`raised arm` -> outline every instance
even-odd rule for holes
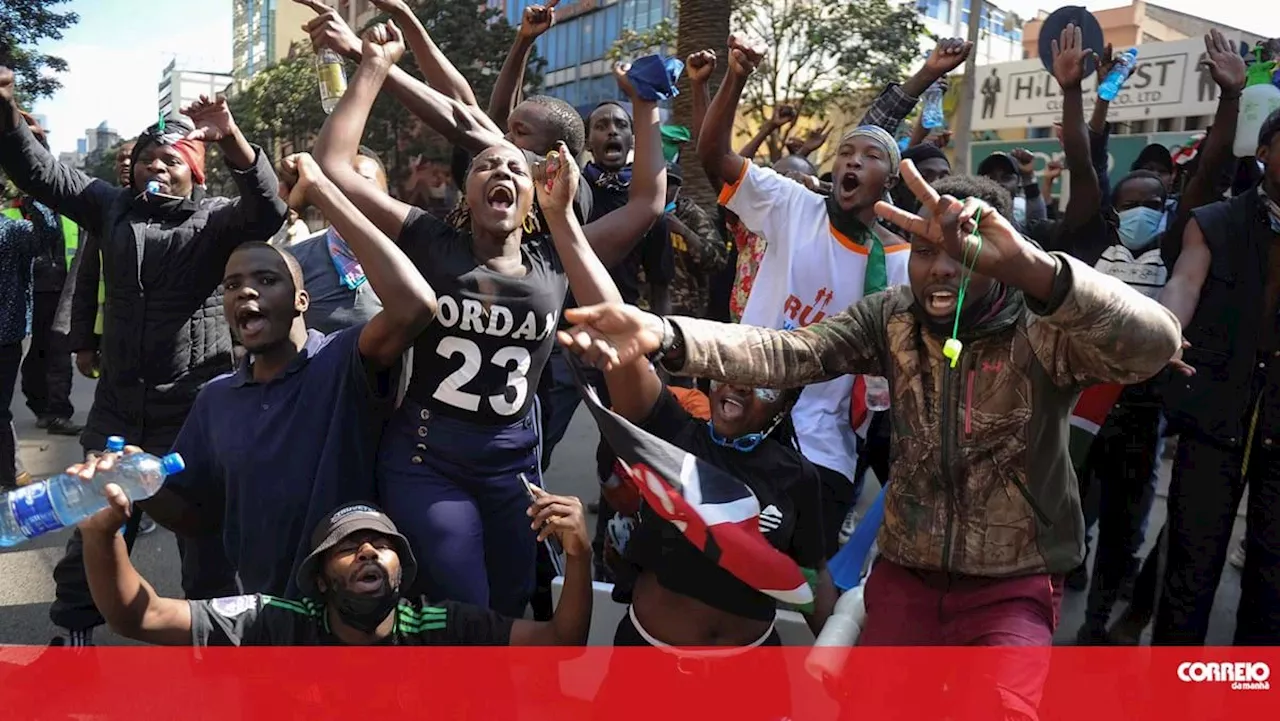
[[[613,71],[620,88],[630,97],[633,111],[634,147],[634,160],[627,204],[586,225],[582,231],[592,248],[606,267],[612,267],[624,259],[661,215],[665,205],[666,187],[666,166],[662,151],[659,110],[656,102],[642,99],[626,76],[628,66],[617,66]]]
[[[296,180],[291,178],[292,195],[299,195],[318,208],[356,255],[375,293],[382,303],[382,309],[362,328],[359,339],[359,350],[368,370],[379,371],[394,367],[416,338],[435,316],[437,303],[433,289],[401,249],[373,224],[321,171],[310,156],[302,154],[285,159],[284,166],[296,172]]]
[[[397,66],[392,66],[384,80],[385,88],[408,110],[451,143],[477,153],[501,141],[502,133],[483,111],[446,95],[418,80]],[[308,33],[316,50],[327,48],[359,64],[363,58],[362,42],[336,11],[313,0],[293,0],[316,10],[318,15],[302,27]]]
[[[1211,130],[1205,138],[1200,149],[1198,166],[1180,198],[1177,214],[1170,229],[1175,238],[1181,237],[1181,229],[1186,227],[1193,210],[1216,200],[1216,181],[1222,167],[1231,161],[1231,148],[1234,142],[1241,94],[1245,86],[1246,68],[1244,61],[1229,41],[1214,29],[1205,39],[1207,54],[1205,63],[1219,89],[1219,99]],[[1174,255],[1178,256],[1177,249],[1173,247]]]
[[[1017,164],[1020,181],[1026,203],[1026,213],[1025,222],[1028,227],[1033,223],[1042,222],[1047,219],[1047,209],[1045,200],[1040,191],[1040,185],[1036,182],[1034,167],[1034,156],[1024,148],[1018,148],[1012,151],[1011,156]]]
[[[579,172],[565,145],[560,142],[556,165],[558,170],[548,183],[549,168],[543,163],[535,167],[534,176],[539,205],[549,226],[549,230],[566,273],[571,291],[578,302],[588,305],[601,304],[621,304],[622,297],[612,277],[588,243],[573,211],[573,197],[579,185]],[[639,421],[648,416],[659,396],[662,384],[644,359],[630,365],[624,365],[605,375],[614,410],[630,420]],[[558,162],[566,158],[570,162]]]
[[[692,125],[690,129],[692,145],[696,148],[709,106],[711,102],[710,83],[717,64],[716,54],[714,50],[708,49],[692,53],[686,60],[686,75],[690,81],[692,100]],[[717,180],[713,180],[713,185],[718,185]]]
[[[435,43],[421,21],[404,0],[371,0],[374,6],[386,13],[403,29],[409,47],[428,84],[449,98],[478,109],[478,104],[473,91],[467,80],[448,59]]]
[[[662,365],[675,374],[759,387],[782,388],[798,387],[848,374],[883,375],[879,350],[884,346],[883,323],[879,320],[882,304],[894,292],[871,295],[843,312],[800,330],[781,331],[681,317],[663,318],[628,305],[610,304],[565,310],[565,319],[576,325],[567,332],[557,333],[558,342],[590,364],[607,372],[660,352]]]
[[[279,230],[287,216],[287,207],[279,195],[279,183],[267,153],[247,141],[232,117],[225,97],[219,96],[214,101],[202,95],[196,103],[181,110],[183,114],[190,117],[195,127],[186,139],[194,142],[217,143],[239,192],[238,199],[213,211],[202,233],[218,242],[209,248],[217,247],[224,254],[216,262],[225,263],[225,254],[244,241],[266,240]]]
[[[592,610],[592,578],[591,543],[587,533],[581,501],[577,498],[551,495],[539,488],[531,487],[535,499],[529,510],[533,528],[538,531],[539,543],[553,535],[558,539],[564,551],[566,560],[563,590],[551,622],[516,620],[511,629],[510,645],[518,646],[586,645],[589,633]]]
[[[119,530],[126,521],[130,506],[129,500],[116,484],[108,484],[105,490],[109,503],[107,508],[88,518],[79,525],[83,541],[83,557],[86,576],[94,604],[112,629],[123,636],[148,643],[167,645],[191,645],[192,625],[188,601],[162,597],[137,571],[130,560],[128,548]],[[106,471],[113,467],[117,456],[110,454],[103,457],[94,465],[75,465],[67,472],[79,475],[86,482],[91,480],[95,471]],[[126,452],[137,452],[131,447]]]
[[[758,133],[740,149],[739,154],[748,161],[754,159],[760,148],[772,134],[779,132],[788,125],[794,125],[798,118],[797,109],[788,105],[779,105],[773,112],[771,116],[761,127]]]
[[[0,166],[17,187],[33,199],[70,218],[93,233],[101,230],[100,221],[103,211],[121,191],[76,169],[58,162],[32,131],[16,103],[14,75],[9,68],[0,66]]]
[[[1101,209],[1102,199],[1099,181],[1091,162],[1089,137],[1084,118],[1081,84],[1085,73],[1084,67],[1093,52],[1084,48],[1081,29],[1070,23],[1053,44],[1054,75],[1062,90],[1063,113],[1062,128],[1062,143],[1070,180],[1070,198],[1063,214],[1064,224],[1069,229],[1078,228],[1096,217]]]
[[[861,120],[861,125],[876,125],[895,135],[900,124],[912,111],[925,91],[934,83],[965,62],[972,49],[972,44],[958,38],[941,38],[920,69],[902,85],[891,84],[883,90]]]
[[[322,128],[313,147],[314,157],[323,172],[383,234],[393,239],[398,239],[411,209],[409,205],[393,198],[357,173],[352,164],[357,155],[369,114],[385,79],[404,51],[403,37],[392,22],[369,29],[365,35],[362,60],[344,95]]]
[[[524,9],[522,21],[514,42],[501,68],[490,96],[488,114],[499,129],[506,129],[509,115],[523,99],[524,75],[537,39],[555,24],[555,8],[560,0],[550,0],[545,5],[530,5]]]
[[[732,35],[729,40],[728,69],[725,78],[707,110],[706,116],[698,136],[697,152],[707,176],[733,182],[742,175],[743,165],[750,161],[734,151],[731,146],[738,106],[748,78],[764,59],[764,47],[749,44]]]

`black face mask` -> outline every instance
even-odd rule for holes
[[[389,582],[384,584],[381,592],[377,595],[359,594],[331,585],[327,594],[327,601],[337,612],[343,623],[366,634],[373,634],[377,629],[395,609],[399,602],[398,584]]]

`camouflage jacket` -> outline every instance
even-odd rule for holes
[[[672,321],[684,338],[684,361],[673,372],[760,387],[795,387],[851,373],[885,376],[891,385],[892,462],[878,549],[888,560],[913,568],[987,577],[1069,572],[1083,560],[1084,529],[1078,489],[1068,452],[1068,417],[1082,387],[1093,383],[1139,383],[1163,369],[1180,345],[1180,326],[1172,314],[1149,298],[1065,255],[1054,253],[1059,266],[1052,300],[1047,305],[1026,299],[1016,290],[1006,290],[998,308],[976,326],[961,330],[963,351],[955,369],[941,353],[945,338],[923,323],[910,288],[903,285],[868,297],[845,311],[801,330],[777,331],[681,318]]]
[[[727,247],[710,216],[691,199],[681,196],[676,201],[675,217],[693,233],[695,237],[687,237],[672,230],[669,237],[672,244],[675,263],[675,278],[670,287],[673,313],[701,318],[707,314],[710,277],[726,265],[728,257]]]

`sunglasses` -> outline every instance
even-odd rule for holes
[[[756,398],[762,402],[767,404],[771,404],[780,400],[782,396],[782,392],[776,389],[760,388],[756,388],[753,392]],[[711,381],[710,386],[711,390],[714,391],[726,384],[716,381]]]

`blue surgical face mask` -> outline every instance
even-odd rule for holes
[[[1160,223],[1164,215],[1163,211],[1147,207],[1135,207],[1120,212],[1118,233],[1123,244],[1132,251],[1147,247],[1158,231]]]

